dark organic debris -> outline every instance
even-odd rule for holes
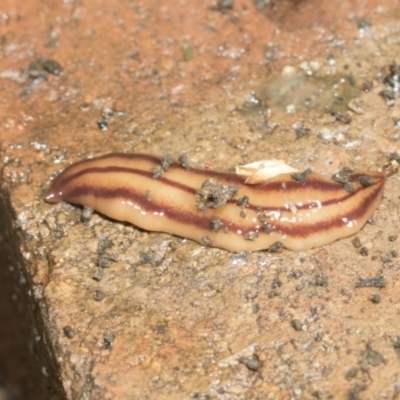
[[[107,131],[108,129],[108,123],[106,121],[102,120],[98,120],[97,122],[98,128],[102,131]]]
[[[327,287],[328,285],[328,276],[326,274],[322,273],[320,274],[318,274],[315,279],[315,286]]]
[[[333,174],[331,178],[336,182],[344,184],[349,181],[349,177],[353,170],[347,167],[344,167],[344,168],[337,172],[338,173]]]
[[[291,174],[291,178],[297,182],[301,183],[306,181],[307,177],[312,173],[312,170],[309,168],[307,169],[301,173],[295,173]]]
[[[102,268],[106,268],[110,267],[111,264],[117,260],[117,258],[114,254],[104,253],[103,253],[99,255],[99,256],[95,261],[95,265]]]
[[[347,182],[344,184],[344,188],[347,193],[353,193],[355,190],[354,186],[351,182]]]
[[[152,170],[152,178],[155,179],[159,179],[164,171],[163,170],[162,166],[161,165],[154,167]]]
[[[213,233],[218,233],[222,227],[223,226],[222,222],[220,218],[214,217],[211,222],[212,228]]]
[[[244,196],[240,198],[236,201],[237,206],[238,205],[244,207],[248,207],[249,203],[249,198],[248,196]]]
[[[389,102],[394,100],[398,95],[400,88],[400,66],[396,62],[392,62],[388,67],[388,71],[384,77],[383,81],[387,88],[380,92],[381,97],[385,100]]]
[[[208,236],[204,236],[203,238],[202,236],[202,241],[204,245],[208,246],[212,246],[212,241],[210,237]]]
[[[363,175],[358,178],[358,179],[361,184],[366,187],[373,185],[375,181],[374,182],[374,178],[370,176],[365,176]]]
[[[392,152],[389,157],[389,160],[392,161],[394,160],[395,161],[399,164],[400,164],[400,155],[396,152]]]
[[[393,61],[389,66],[389,72],[385,75],[384,79],[384,83],[396,91],[399,89],[400,79],[400,66],[397,62]]]
[[[209,208],[217,208],[223,205],[238,193],[238,187],[234,185],[225,185],[219,182],[212,178],[211,178],[204,181],[200,190],[199,189],[196,193],[197,208],[200,210],[205,210]]]
[[[379,288],[384,288],[386,285],[383,276],[379,276],[379,277],[367,279],[360,279],[358,283],[356,283],[355,287],[358,288],[370,287]]]
[[[343,169],[332,175],[331,179],[339,183],[343,184],[344,188],[346,192],[351,193],[355,190],[354,186],[350,181],[350,174],[354,171],[348,167],[344,167]]]
[[[217,10],[223,13],[225,13],[230,10],[233,9],[234,4],[234,0],[218,0],[216,7]]]
[[[250,231],[248,232],[244,235],[244,239],[247,240],[253,241],[253,240],[257,239],[259,235],[258,232],[254,231]]]
[[[372,90],[373,86],[373,82],[369,80],[364,80],[362,86],[362,90],[365,92],[370,92]]]
[[[377,366],[381,364],[386,364],[386,360],[383,355],[376,350],[372,348],[371,344],[367,344],[364,353],[364,357],[365,359],[368,363],[369,364],[373,366]]]
[[[30,78],[35,79],[41,78],[46,80],[49,74],[58,75],[64,70],[59,63],[51,59],[43,58],[38,58],[30,62],[28,70],[28,74]]]
[[[283,247],[283,246],[282,242],[278,241],[274,243],[269,247],[268,251],[273,253],[274,252],[279,252]]]
[[[270,234],[274,229],[273,225],[272,225],[269,223],[265,223],[262,228],[264,232]]]
[[[295,131],[296,139],[298,139],[309,136],[310,132],[311,134],[311,130],[312,129],[308,128],[302,124],[301,125],[295,128]]]
[[[168,170],[173,161],[171,155],[167,154],[164,154],[161,158],[160,160],[162,169],[165,171],[169,171]]]
[[[160,165],[155,166],[152,170],[152,178],[155,179],[159,179],[162,175],[165,172],[169,170],[169,168],[173,162],[171,155],[167,154],[164,154],[160,159]]]
[[[352,118],[351,114],[347,113],[343,113],[339,111],[335,110],[332,110],[330,113],[336,121],[346,124],[349,124],[352,120]]]
[[[183,168],[188,169],[190,169],[190,166],[188,158],[186,154],[181,154],[178,159],[178,160]]]

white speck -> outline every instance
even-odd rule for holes
[[[251,94],[248,94],[244,96],[244,99],[246,103],[254,105],[260,105],[260,99],[256,96],[255,92],[251,92]]]
[[[281,74],[283,76],[295,76],[297,71],[298,70],[294,67],[289,65],[287,65],[283,67]]]
[[[296,388],[294,389],[294,393],[296,396],[300,396],[302,393],[302,389],[298,388]]]
[[[361,143],[361,141],[359,140],[356,140],[349,142],[344,145],[344,148],[348,149],[356,147],[360,145]]]
[[[49,374],[47,369],[44,365],[41,370],[42,374],[46,377],[49,377]]]
[[[295,113],[296,109],[295,105],[294,104],[290,104],[286,106],[286,113],[290,114]]]
[[[348,228],[351,228],[357,225],[357,221],[356,220],[352,220],[348,222],[347,225]]]
[[[291,210],[290,211],[294,214],[296,214],[298,211],[294,203],[290,200],[285,204],[285,205],[286,208]]]
[[[322,128],[318,133],[322,139],[327,140],[332,140],[334,136],[334,135],[333,131],[327,128]]]
[[[270,212],[266,215],[268,219],[273,221],[274,220],[280,220],[281,217],[281,213],[278,211],[274,211]]]
[[[322,208],[322,204],[321,201],[317,200],[315,200],[311,202],[309,208],[311,209],[315,208],[314,209],[320,209]],[[317,210],[313,210],[315,211]]]
[[[182,85],[178,85],[172,88],[171,93],[173,95],[175,95],[183,91],[184,87],[184,85],[180,84]]]

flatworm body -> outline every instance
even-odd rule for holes
[[[256,184],[245,184],[246,177],[232,173],[183,167],[180,163],[171,160],[160,173],[161,158],[147,154],[132,154],[114,153],[75,163],[64,170],[54,181],[46,196],[46,200],[51,203],[63,201],[88,206],[113,219],[129,222],[146,230],[165,232],[192,239],[200,243],[233,251],[251,251],[270,248],[274,243],[281,242],[285,248],[300,251],[325,245],[338,239],[352,235],[361,229],[380,203],[386,177],[381,173],[350,173],[347,181],[352,188],[351,193],[345,190],[343,184],[310,171],[304,179],[294,179],[293,174],[286,173]],[[200,208],[198,198],[205,181],[220,184],[224,187],[235,188],[223,204]],[[206,200],[213,200],[212,192]]]

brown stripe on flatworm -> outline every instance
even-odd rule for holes
[[[310,174],[305,182],[294,182],[289,174],[283,174],[260,184],[248,185],[244,183],[245,177],[230,173],[196,169],[187,170],[174,161],[158,180],[152,179],[152,169],[161,162],[159,158],[143,154],[112,154],[73,164],[56,178],[46,197],[48,202],[68,201],[89,206],[112,218],[130,222],[144,229],[162,231],[190,238],[201,243],[206,235],[212,240],[212,246],[225,248],[233,251],[254,250],[270,247],[274,242],[281,241],[285,247],[299,251],[323,245],[342,237],[351,235],[360,229],[378,206],[382,194],[385,177],[378,173],[369,174],[365,173],[351,174],[349,180],[355,185],[355,191],[350,194],[345,192],[342,185],[314,173]],[[212,177],[224,184],[237,185],[239,189],[238,195],[219,208],[200,211],[196,208],[195,193],[201,186],[202,182]],[[248,195],[250,203],[246,209],[246,218],[240,218],[236,199]],[[375,182],[370,186],[364,187],[358,180],[358,176],[372,176]],[[221,222],[222,230],[216,233],[212,222],[217,217]],[[267,214],[264,223],[258,220],[260,209]],[[265,221],[273,226],[272,232],[264,232]],[[253,231],[259,236],[252,234],[253,240],[244,240]],[[151,191],[151,202],[146,194]]]
[[[154,166],[160,165],[160,158],[152,155],[142,154],[111,153],[106,155],[91,159],[80,161],[66,168],[63,173],[56,178],[53,184],[59,183],[65,185],[71,180],[77,178],[83,174],[99,171],[108,172],[129,172],[138,173],[139,170],[136,168],[109,166],[102,168],[95,167],[91,168],[89,167],[70,175],[67,174],[72,166],[75,169],[83,164],[87,164],[96,163],[108,159],[122,162],[129,161],[137,163],[141,161],[154,163]],[[230,172],[223,172],[212,170],[207,170],[192,168],[188,173],[204,177],[204,179],[213,178],[232,184],[244,184],[246,177],[241,176]],[[291,179],[287,181],[285,190],[291,190],[305,184],[311,189],[323,191],[334,191],[344,186],[332,180],[328,181],[317,181],[312,179],[309,174],[307,181],[297,182]],[[274,190],[282,189],[281,182],[270,182],[269,181],[256,185],[245,185],[252,188],[255,192],[264,191],[267,184],[269,189]],[[182,166],[178,162],[173,162],[168,169],[181,170]],[[353,176],[358,177],[366,174],[358,173],[360,174],[350,174]]]
[[[93,173],[127,172],[128,173],[143,173],[143,175],[152,177],[153,173],[148,171],[144,171],[136,168],[132,168],[115,166],[109,166],[107,167],[89,167],[85,169],[64,177],[61,175],[58,176],[54,182],[55,184],[59,177],[60,179],[57,183],[65,185],[70,181],[83,175]],[[239,184],[244,184],[245,178],[240,176],[233,173],[225,172],[220,172],[208,170],[201,170],[192,168],[188,172],[189,174],[200,175],[205,179],[209,178],[213,178],[225,181],[227,181]],[[170,170],[175,169],[183,169],[179,164],[173,163],[169,168]],[[62,172],[67,172],[67,168],[66,170]]]
[[[130,200],[139,206],[141,210],[149,213],[164,212],[165,216],[172,221],[178,221],[194,228],[212,231],[212,221],[215,217],[209,219],[204,212],[183,212],[180,207],[173,207],[167,204],[157,203],[153,200],[150,202],[140,193],[131,188],[129,189],[109,189],[93,186],[79,186],[72,189],[67,195],[67,199],[74,203],[74,199],[81,197],[90,195],[100,199],[107,200],[112,198],[116,198],[124,200]],[[319,231],[326,230],[343,226],[344,222],[340,218],[346,218],[350,221],[356,221],[365,214],[365,210],[369,208],[376,197],[379,186],[374,191],[361,202],[356,205],[339,218],[320,221],[319,223],[305,224],[298,223],[294,224],[285,224],[277,220],[271,220],[274,226],[276,231],[285,236],[306,237]],[[254,230],[263,232],[263,224],[259,223],[253,224],[245,222],[238,224],[229,219],[219,218],[220,222],[223,226],[229,226],[230,231],[235,232],[241,230],[244,234]],[[285,209],[284,212],[288,214],[293,214],[290,210]],[[209,212],[208,215],[213,214],[213,212]]]
[[[319,205],[326,206],[336,203],[345,201],[364,188],[360,185],[358,189],[351,193],[345,191],[342,185],[334,181],[322,182],[309,178],[308,182],[287,182],[285,189],[282,189],[281,182],[268,182],[257,185],[245,185],[246,189],[261,193],[271,191],[287,191],[297,190],[303,186],[307,186],[308,189],[321,192],[330,193],[330,200],[320,201]],[[68,187],[69,182],[85,175],[94,174],[107,174],[128,173],[134,175],[139,175],[153,180],[153,171],[145,171],[135,168],[110,166],[108,167],[90,167],[64,177],[62,173],[54,182],[52,186],[53,192],[62,191],[60,187]],[[215,171],[193,169],[189,172],[207,177],[211,176],[222,181],[237,184],[244,185],[245,178],[239,176],[231,173],[223,173]],[[194,195],[199,190],[182,183],[163,177],[158,178],[157,182],[186,192]],[[255,210],[260,206],[264,212],[275,211],[285,212],[288,208],[284,206],[276,206],[270,207],[257,204],[247,203],[246,208]],[[68,201],[68,194],[58,196],[55,194],[53,199],[46,199],[50,202],[56,202],[64,200]],[[296,205],[296,209],[310,209],[310,203],[302,205]],[[357,180],[364,174],[352,174],[352,180]],[[237,199],[230,199],[228,203],[238,203]],[[333,192],[337,192],[338,197],[331,196]]]

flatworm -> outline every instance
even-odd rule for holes
[[[168,160],[168,168],[164,168],[160,158],[149,154],[132,154],[114,153],[74,163],[64,170],[54,181],[46,195],[46,201],[52,203],[64,201],[90,207],[115,220],[126,221],[146,230],[164,232],[192,239],[199,243],[234,251],[251,251],[270,248],[278,242],[288,249],[300,251],[325,245],[338,239],[352,235],[360,230],[378,206],[382,197],[385,180],[385,174],[377,172],[349,173],[347,179],[352,188],[351,193],[345,191],[344,184],[307,170],[304,179],[299,179],[299,174],[283,173],[271,178],[261,178],[249,183],[249,178],[235,173],[185,167],[179,162]],[[161,168],[163,173],[154,175]]]

